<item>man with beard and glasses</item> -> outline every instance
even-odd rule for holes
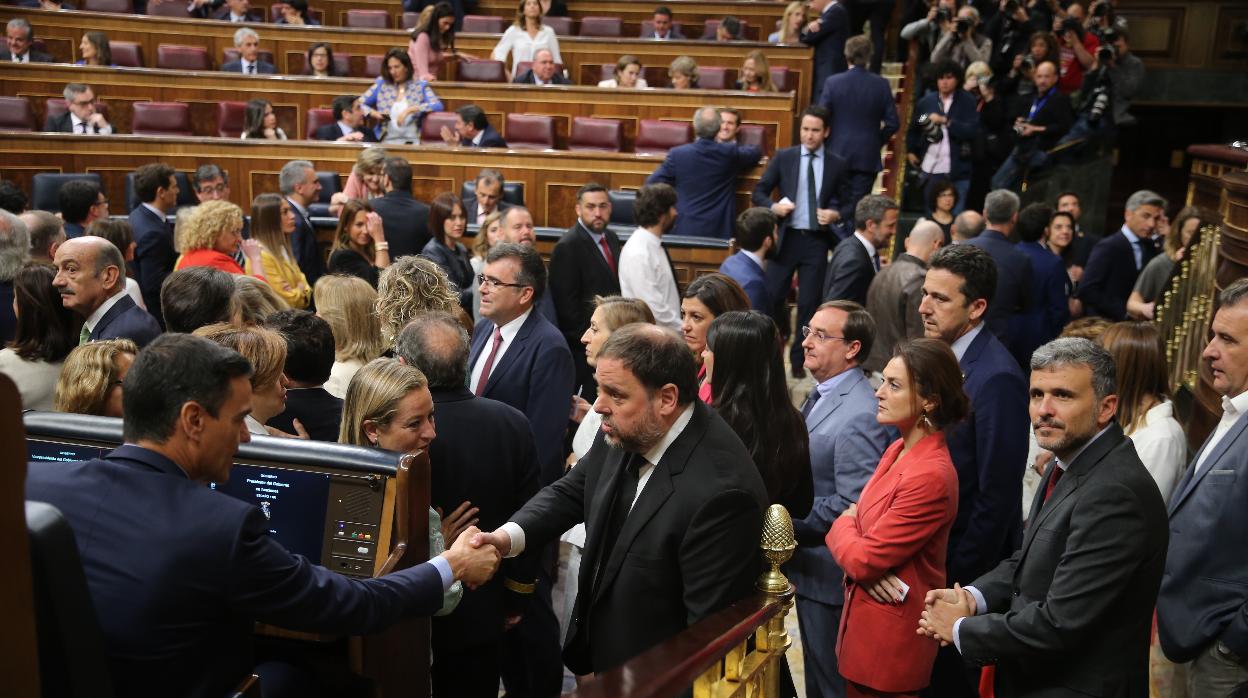
[[[749,299],[752,308],[768,314],[774,305],[766,280],[766,268],[769,260],[773,259],[778,245],[777,236],[778,226],[777,217],[770,209],[763,207],[753,207],[742,213],[737,219],[735,240],[738,251],[724,260],[718,271],[728,276],[739,283]]]
[[[595,369],[600,393],[594,408],[602,417],[601,437],[570,473],[541,491],[502,527],[476,537],[474,545],[492,544],[507,558],[554,540],[571,526],[585,522],[587,530],[576,604],[562,654],[567,667],[578,675],[603,672],[629,659],[751,592],[757,568],[756,545],[768,500],[761,476],[737,435],[712,409],[697,399],[694,361],[684,341],[671,331],[652,325],[632,324],[614,331],[599,353]]]
[[[1030,360],[1030,415],[1038,445],[1054,454],[1031,506],[1028,528],[1020,550],[966,586],[929,591],[920,630],[955,647],[968,664],[995,664],[995,694],[1001,697],[1031,695],[1148,695],[1149,645],[1153,611],[1164,570],[1168,537],[1166,507],[1153,480],[1115,419],[1117,404],[1114,361],[1106,350],[1085,338],[1060,338],[1038,348]]]

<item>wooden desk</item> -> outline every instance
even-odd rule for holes
[[[260,76],[244,78],[234,73],[102,68],[54,64],[14,64],[0,72],[0,94],[28,97],[36,116],[36,129],[43,126],[47,98],[60,98],[62,89],[67,82],[86,82],[108,106],[110,122],[118,133],[131,132],[132,104],[137,101],[178,101],[190,105],[194,131],[197,136],[217,136],[217,102],[263,98],[272,101],[281,127],[292,139],[306,136],[306,115],[309,108],[329,107],[335,95],[362,93],[373,81],[348,78],[314,78],[291,76]],[[555,116],[559,148],[566,148],[572,116],[587,116],[617,119],[624,123],[625,151],[631,151],[639,119],[660,119],[687,122],[695,110],[707,102],[732,103],[742,111],[744,123],[761,124],[767,129],[771,153],[792,143],[793,96],[789,94],[759,94],[730,91],[613,90],[576,86],[536,89],[530,86],[482,83],[437,82],[436,90],[448,111],[473,102],[483,108],[496,128],[505,135],[505,114],[525,112]]]

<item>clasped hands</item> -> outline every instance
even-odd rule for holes
[[[461,581],[470,589],[475,589],[490,579],[497,570],[501,559],[501,553],[494,547],[474,543],[477,536],[482,535],[479,529],[474,526],[469,526],[457,537],[451,547],[441,554],[450,565],[454,578]]]
[[[959,618],[976,615],[976,602],[973,595],[956,583],[953,589],[930,589],[925,598],[925,609],[922,613],[916,633],[939,641],[943,647],[953,643],[953,627]]]

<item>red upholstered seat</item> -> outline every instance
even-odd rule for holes
[[[506,83],[505,65],[502,61],[466,59],[459,62],[457,77],[458,81],[471,82]]]
[[[357,9],[351,9],[346,12],[345,21],[345,27],[387,29],[391,27],[391,18],[389,12],[385,10]]]
[[[552,17],[548,16],[542,18],[543,24],[551,27],[557,35],[564,36],[573,36],[574,23],[573,19],[569,17]]]
[[[507,114],[504,138],[512,149],[553,149],[555,145],[555,126],[553,118],[545,115],[523,114]]]
[[[136,67],[140,68],[145,67],[141,44],[134,42],[110,40],[109,45],[114,65],[125,67]]]
[[[663,154],[676,147],[690,142],[692,138],[692,127],[690,123],[682,121],[671,121],[644,119],[639,122],[637,137],[635,143],[635,152],[643,153]]]
[[[188,18],[191,16],[187,8],[187,2],[175,2],[165,1],[167,2],[155,3],[149,2],[146,11],[148,15],[177,18]]]
[[[621,152],[623,143],[623,131],[621,122],[617,120],[587,117],[573,117],[569,142],[569,150],[575,150],[605,152]]]
[[[771,156],[771,142],[767,137],[767,133],[764,126],[757,124],[742,124],[739,129],[737,137],[737,141],[739,145],[750,145],[758,147],[763,151],[765,155]]]
[[[588,37],[622,37],[622,19],[618,17],[588,16],[580,19],[579,36]]]
[[[80,6],[82,10],[87,11],[116,13],[133,13],[134,9],[132,0],[83,0]]]
[[[24,131],[33,131],[35,127],[33,112],[29,101],[23,97],[0,97],[0,129]]]
[[[796,90],[796,77],[786,66],[774,66],[770,68],[770,73],[774,84],[779,92],[786,92]]]
[[[164,44],[159,44],[157,48],[157,58],[156,67],[164,69],[205,70],[210,70],[212,66],[207,47]]]
[[[653,37],[655,30],[654,23],[650,20],[642,21],[640,35],[642,37]],[[683,23],[678,21],[673,21],[672,24],[673,29],[679,31],[683,34]]]
[[[316,131],[323,125],[334,123],[333,112],[331,108],[313,108],[308,110],[306,119],[307,127],[306,139],[312,140]]]
[[[453,131],[457,118],[457,113],[452,111],[426,113],[421,130],[421,144],[432,145],[443,143],[441,136],[441,128],[445,126]]]
[[[240,60],[240,51],[236,48],[230,47],[223,49],[223,64]],[[260,50],[258,53],[258,60],[276,65],[274,55],[271,50]]]
[[[468,33],[502,33],[505,29],[505,22],[503,17],[498,16],[464,15],[462,26],[462,31]]]
[[[344,53],[342,54],[334,53],[333,62],[336,74],[340,76],[347,76],[351,75],[351,62],[352,54]],[[306,53],[305,60],[306,62]]]
[[[220,137],[239,138],[244,127],[246,102],[236,101],[224,101],[218,102],[217,117],[217,132]]]
[[[378,77],[381,73],[384,55],[365,55],[364,71],[366,77]]]
[[[193,136],[189,106],[179,102],[135,102],[133,106],[132,133],[139,135]]]
[[[698,87],[701,89],[714,89],[718,90],[729,89],[736,87],[728,68],[713,66],[698,66],[698,72],[699,76]]]

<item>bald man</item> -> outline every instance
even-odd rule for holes
[[[85,320],[79,339],[80,345],[90,341],[119,338],[129,338],[141,348],[161,334],[161,329],[153,317],[135,304],[125,290],[125,263],[121,252],[109,241],[100,237],[84,236],[66,241],[56,249],[54,260],[56,271],[53,284],[61,296],[62,304]]]
[[[958,215],[955,219],[951,231],[952,238],[950,244],[956,244],[963,243],[976,237],[986,229],[986,223],[983,217],[979,212],[968,210]]]
[[[923,324],[918,312],[928,260],[944,242],[944,234],[940,226],[931,220],[921,219],[904,240],[905,250],[875,276],[868,290],[866,308],[876,323],[876,337],[866,361],[862,363],[864,370],[879,373],[891,357],[896,344],[903,340],[924,337]]]

